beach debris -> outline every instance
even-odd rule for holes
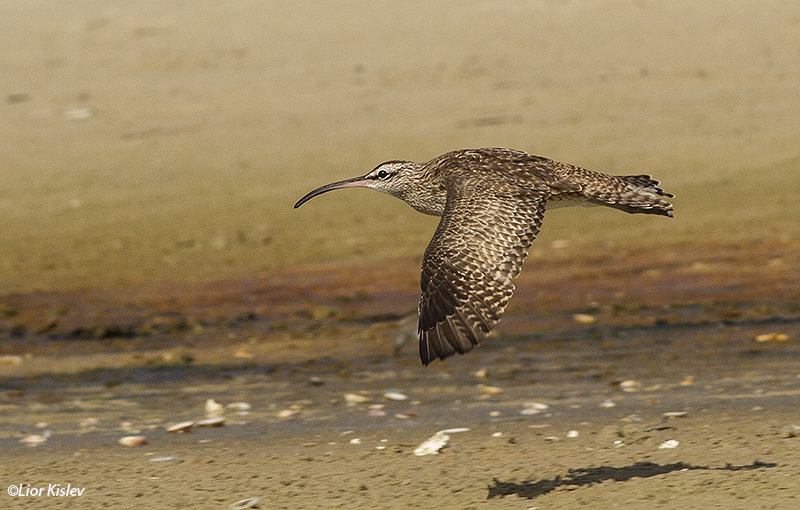
[[[119,429],[130,434],[135,434],[141,431],[137,428],[133,422],[129,421],[120,422]]]
[[[150,419],[145,422],[143,428],[147,430],[151,430],[160,429],[164,428],[164,419],[160,418],[153,418],[155,419]],[[127,431],[134,434],[139,432]]]
[[[620,440],[615,440],[613,443],[614,447],[616,448],[620,448],[625,446],[625,445],[624,441]]]
[[[325,384],[323,379],[317,376],[311,376],[309,380],[309,385],[314,386],[321,386]]]
[[[502,388],[494,386],[490,386],[482,384],[478,384],[477,386],[481,394],[486,395],[495,395],[499,394],[503,392]]]
[[[567,432],[566,435],[569,438],[575,438],[579,436],[579,432],[576,430],[571,430]]]
[[[195,423],[194,421],[185,421],[172,425],[165,430],[170,433],[186,433],[190,432]]]
[[[251,407],[250,403],[244,402],[236,402],[227,404],[226,408],[234,411],[240,414],[246,414],[250,411]]]
[[[678,447],[679,445],[679,441],[672,439],[673,440],[668,440],[662,443],[657,447],[660,449],[674,449]]]
[[[597,320],[595,316],[588,314],[579,313],[573,315],[573,320],[577,323],[586,325],[590,324],[594,324]]]
[[[490,411],[489,414],[490,417],[497,417],[501,416],[502,413],[500,411],[494,410],[495,411]]]
[[[613,400],[609,399],[606,399],[606,400],[600,403],[598,407],[605,408],[611,408],[616,406],[616,404]]]
[[[411,413],[407,412],[405,413],[398,413],[394,415],[395,418],[400,419],[410,419],[416,417],[416,413]]]
[[[537,402],[527,402],[523,404],[523,409],[519,412],[523,415],[533,415],[538,414],[548,409],[549,409],[549,405],[543,403]]]
[[[385,405],[383,404],[372,404],[368,406],[368,416],[375,417],[379,417],[386,416],[388,412],[384,411]]]
[[[256,497],[252,497],[250,498],[244,499],[236,502],[230,505],[230,510],[245,510],[251,508],[256,508],[260,501],[260,498]]]
[[[160,456],[158,457],[153,457],[149,459],[148,458],[148,462],[165,462],[174,460],[176,458],[173,456]]]
[[[408,400],[408,396],[402,393],[390,391],[383,394],[383,398],[394,401],[403,401]]]
[[[636,392],[640,390],[641,384],[640,382],[630,379],[632,380],[625,380],[619,383],[620,389],[625,392]]]
[[[440,450],[446,446],[450,439],[450,434],[464,432],[471,430],[468,428],[452,428],[439,431],[418,446],[413,452],[415,456],[423,456],[427,455],[438,454]]]
[[[207,399],[205,406],[205,414],[207,418],[219,417],[224,414],[224,406],[213,399]]]
[[[349,405],[352,406],[365,403],[371,400],[369,397],[360,394],[352,393],[348,393],[344,395],[345,402]]]
[[[119,439],[118,442],[120,445],[132,447],[141,446],[148,444],[147,440],[145,436],[137,435],[133,435],[131,436],[126,436]]]
[[[302,407],[295,405],[289,407],[291,408],[281,410],[277,414],[278,418],[284,419],[289,418],[299,413]]]
[[[81,420],[78,424],[82,431],[94,430],[99,426],[100,420],[95,417],[92,417]]]
[[[757,342],[761,342],[778,341],[780,342],[788,340],[788,335],[781,333],[770,332],[772,333],[767,333],[758,335],[753,338]]]
[[[85,120],[90,118],[93,114],[92,109],[87,107],[78,107],[65,110],[63,114],[65,119],[70,120]]]
[[[663,416],[668,418],[679,417],[685,417],[688,413],[685,411],[672,411],[670,412],[665,412],[664,411]]]
[[[502,437],[502,432],[496,432],[492,434],[492,437]]]
[[[49,438],[51,434],[50,431],[45,431],[41,434],[31,434],[21,438],[19,442],[27,446],[32,447],[38,446],[46,442]]]
[[[361,444],[361,439],[359,438],[354,438],[350,440],[349,443],[355,445]]]
[[[225,417],[211,417],[195,421],[195,425],[199,427],[222,427],[225,422]]]
[[[784,433],[783,438],[794,438],[800,436],[800,426],[795,424],[791,424],[784,427]]]
[[[23,360],[22,356],[16,355],[4,355],[0,357],[0,365],[17,365],[21,364]]]

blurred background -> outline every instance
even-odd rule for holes
[[[793,1],[680,2],[568,1],[296,1],[134,1],[0,1],[0,292],[58,289],[256,277],[315,264],[419,260],[437,222],[386,196],[357,189],[331,193],[294,212],[291,205],[308,190],[330,181],[362,174],[387,159],[426,160],[454,148],[509,146],[607,173],[653,173],[675,195],[676,219],[633,217],[599,209],[550,212],[537,247],[547,251],[554,241],[566,241],[579,251],[629,245],[792,240],[800,234],[800,4]]]

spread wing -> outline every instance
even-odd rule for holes
[[[464,354],[479,344],[502,316],[515,288],[512,281],[520,272],[529,248],[539,231],[550,190],[544,183],[523,188],[516,184],[466,176],[447,183],[448,195],[444,214],[424,255],[421,278],[422,292],[419,303],[419,324],[420,358],[425,365],[437,357],[443,359],[456,353]]]

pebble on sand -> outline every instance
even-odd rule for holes
[[[100,421],[99,419],[94,417],[90,417],[82,420],[78,423],[82,431],[92,430],[96,429],[99,425]]]
[[[205,406],[205,411],[206,417],[212,418],[222,416],[224,413],[224,406],[212,399],[207,399]]]
[[[537,402],[527,402],[523,404],[523,408],[520,412],[520,414],[525,415],[533,415],[538,414],[548,409],[549,409],[549,405]]]
[[[450,439],[450,435],[448,434],[468,431],[468,428],[453,428],[438,431],[432,436],[418,446],[413,452],[415,456],[423,456],[427,455],[438,454],[440,450],[446,446]]]
[[[4,355],[0,357],[0,365],[18,365],[22,363],[23,359],[21,356],[15,355]]]
[[[235,411],[241,413],[247,412],[251,409],[251,405],[246,402],[235,402],[233,403],[227,404],[227,408]]]
[[[186,422],[181,422],[171,426],[166,429],[167,432],[174,433],[187,433],[191,431],[192,426],[194,426],[194,421],[184,421]]]
[[[135,436],[126,436],[119,439],[118,442],[120,445],[133,447],[138,446],[143,446],[148,444],[147,439],[143,436],[137,435]]]
[[[226,421],[224,417],[214,417],[210,418],[207,418],[195,421],[195,425],[199,427],[222,427]]]
[[[667,440],[659,445],[658,448],[661,449],[674,449],[678,447],[680,443],[676,440]]]
[[[778,341],[780,342],[788,340],[788,335],[785,334],[772,332],[773,333],[768,333],[762,334],[755,336],[754,340],[757,342],[761,342]]]
[[[783,438],[794,438],[800,436],[800,426],[793,424],[791,424],[784,427],[784,433]]]
[[[368,408],[368,416],[375,417],[379,417],[386,416],[387,412],[383,409],[386,407],[382,404],[371,404]]]
[[[284,419],[291,417],[298,413],[298,411],[293,409],[285,409],[278,412],[277,415],[279,418]]]
[[[345,402],[349,405],[356,405],[365,403],[370,401],[371,399],[363,395],[358,394],[354,393],[348,393],[344,395]]]
[[[244,499],[230,505],[230,510],[245,510],[251,508],[257,508],[257,506],[260,502],[260,498],[256,497],[252,497],[250,498]]]
[[[42,434],[34,434],[28,435],[22,438],[19,442],[31,447],[40,445],[44,443],[49,439],[50,435],[50,431],[46,431]]]
[[[626,380],[619,383],[620,389],[625,392],[638,392],[641,386],[641,383],[635,380],[629,379],[631,380]]]
[[[502,388],[494,386],[490,386],[482,384],[478,384],[477,386],[482,395],[495,395],[503,392]]]
[[[579,313],[573,315],[573,319],[576,323],[588,325],[589,324],[593,324],[597,321],[596,317],[592,315]]]

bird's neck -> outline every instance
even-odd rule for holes
[[[432,168],[425,164],[417,164],[408,182],[408,185],[395,196],[403,200],[416,210],[424,214],[436,216],[442,216],[445,208],[447,194],[443,179],[436,169]]]

